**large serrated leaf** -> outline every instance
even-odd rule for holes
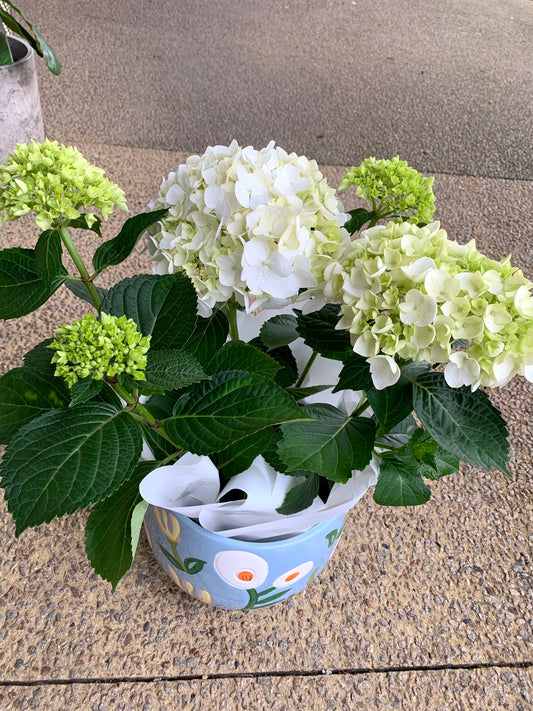
[[[66,271],[62,264],[62,244],[60,235],[57,230],[46,230],[40,236],[36,244],[34,258],[35,268],[40,277],[49,290],[58,277],[66,279]]]
[[[339,375],[339,380],[332,392],[337,392],[345,389],[358,391],[359,390],[369,390],[373,385],[369,365],[364,357],[358,354],[352,353],[350,357],[344,362],[344,365]]]
[[[320,481],[318,475],[314,474],[309,474],[304,480],[288,491],[281,506],[276,509],[277,512],[284,515],[289,515],[298,513],[311,505],[318,494],[320,485]]]
[[[0,20],[11,30],[16,34],[25,38],[38,55],[44,57],[48,67],[53,74],[59,75],[61,70],[61,63],[51,48],[40,33],[15,5],[9,0],[4,0],[4,5],[6,5],[19,15],[29,28],[30,32],[11,14],[0,7]]]
[[[393,454],[386,454],[381,458],[379,476],[374,492],[373,498],[379,505],[394,506],[411,506],[420,505],[427,502],[431,496],[431,491],[424,483],[418,469],[417,462],[412,457]]]
[[[507,466],[509,447],[506,424],[500,413],[491,403],[487,395],[480,390],[473,392],[467,387],[457,389],[449,388],[442,373],[431,372],[421,375],[413,384],[413,395],[414,411],[431,436],[446,450],[454,454],[462,460],[485,469],[497,469],[508,476]]]
[[[79,298],[93,306],[94,306],[92,298],[87,286],[83,281],[72,279],[67,279],[65,285],[69,291]],[[107,290],[100,287],[95,287],[98,296],[101,302],[104,300],[107,294]]]
[[[173,417],[163,421],[165,432],[177,446],[197,454],[210,454],[221,451],[234,442],[271,425],[306,417],[305,413],[298,407],[292,397],[274,383],[259,376],[241,371],[230,371],[215,374],[211,381],[191,386],[186,394],[180,398],[176,404]]]
[[[132,471],[139,459],[142,447],[141,427],[127,411],[118,412],[112,405],[101,403],[85,403],[74,407],[45,413],[18,431],[6,449],[1,465],[2,485],[5,489],[8,508],[15,520],[17,536],[27,527],[49,522],[55,517],[74,512],[108,496],[130,477]]]
[[[336,330],[336,326],[340,318],[340,306],[336,304],[326,304],[322,309],[308,314],[297,312],[297,331],[308,346],[325,357],[335,360],[345,361],[353,355],[349,332],[344,330]]]
[[[221,473],[226,478],[230,478],[244,471],[249,468],[257,456],[261,455],[269,444],[273,435],[273,428],[265,428],[239,440],[223,450],[216,455],[216,461],[217,467]]]
[[[104,388],[104,380],[95,380],[90,376],[87,377],[77,381],[71,388],[71,401],[70,405],[71,407],[90,400],[99,394]]]
[[[271,318],[263,324],[260,330],[260,338],[264,346],[269,350],[275,348],[288,345],[300,337],[296,329],[297,325],[297,321],[295,315],[285,314],[280,314]]]
[[[331,405],[319,404],[305,407],[306,412],[313,418],[302,422],[282,424],[283,438],[278,445],[280,457],[286,462],[288,472],[299,469],[315,472],[333,481],[346,483],[354,470],[361,470],[369,463],[374,445],[376,426],[372,420],[360,417],[352,418]]]
[[[35,254],[34,250],[15,247],[0,251],[0,318],[5,320],[19,317],[32,312],[47,301],[47,300],[65,280],[65,276],[60,276],[48,286],[38,274],[35,265]]]
[[[226,341],[229,330],[229,321],[223,310],[219,309],[214,311],[210,317],[206,318],[199,317],[196,323],[196,327],[192,335],[183,346],[182,348],[198,359],[201,364],[205,365],[210,359]]]
[[[226,370],[241,370],[246,372],[255,373],[264,377],[273,378],[281,367],[279,363],[273,358],[249,344],[238,341],[230,341],[222,346],[214,355],[206,366],[206,371],[210,374]]]
[[[0,378],[0,443],[5,444],[9,442],[11,438],[21,427],[48,411],[67,406],[69,402],[69,395],[68,390],[63,380],[55,377],[49,373],[42,373],[29,367],[22,367],[11,370]]]
[[[197,317],[197,296],[193,284],[187,276],[179,272],[174,274],[162,275],[139,275],[123,280],[109,290],[101,306],[102,312],[117,316],[125,315],[134,320],[142,334],[146,336],[151,335],[150,350],[181,349],[194,333]]]
[[[368,222],[376,217],[376,213],[373,211],[369,211],[364,208],[357,208],[348,212],[350,217],[343,227],[352,235],[359,230]]]
[[[176,390],[209,378],[198,361],[188,353],[182,350],[149,350],[147,358],[147,365],[144,372],[146,377],[146,386],[153,388],[160,388],[164,390]]]
[[[412,385],[408,380],[402,378],[397,383],[381,390],[370,388],[366,392],[369,403],[384,432],[387,432],[406,418],[413,411]]]
[[[138,463],[131,477],[106,499],[96,504],[93,508],[87,520],[85,538],[87,555],[96,573],[111,583],[114,589],[119,581],[129,569],[133,561],[131,521],[137,506],[142,500],[139,490],[139,485],[143,478],[161,464],[156,461],[146,461]],[[139,524],[137,522],[136,529],[138,535]]]
[[[150,212],[141,213],[126,220],[119,233],[115,238],[105,242],[98,247],[95,252],[92,260],[94,269],[97,274],[101,272],[109,266],[120,264],[129,256],[148,227],[163,218],[167,213],[169,209],[161,209]]]

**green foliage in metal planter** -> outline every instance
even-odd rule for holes
[[[61,70],[61,63],[49,45],[40,33],[35,27],[25,16],[18,7],[13,4],[10,0],[3,0],[0,4],[0,66],[12,64],[13,58],[3,25],[12,33],[19,36],[28,42],[37,55],[44,58],[49,69],[54,74],[59,75]]]

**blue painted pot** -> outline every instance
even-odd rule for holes
[[[180,588],[200,601],[227,609],[256,609],[268,607],[289,598],[309,585],[321,571],[333,553],[344,526],[345,516],[338,516],[323,522],[295,537],[269,542],[251,542],[232,539],[209,532],[187,517],[162,508],[149,506],[145,518],[145,527],[148,539],[156,558],[167,573]]]

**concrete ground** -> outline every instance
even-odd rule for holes
[[[247,613],[214,610],[184,596],[155,564],[144,538],[133,567],[115,593],[90,570],[83,548],[84,513],[26,532],[17,540],[4,503],[0,513],[0,709],[151,711],[158,709],[340,710],[411,709],[434,711],[526,710],[533,707],[532,385],[518,378],[492,397],[509,422],[512,480],[465,466],[460,473],[431,485],[434,495],[426,506],[399,510],[377,507],[368,494],[350,514],[346,532],[326,570],[307,591],[271,609]],[[169,1],[68,3],[25,0],[23,8],[64,61],[59,79],[40,70],[41,95],[48,136],[75,145],[124,189],[133,213],[156,194],[161,179],[191,152],[232,139],[262,147],[271,137],[286,148],[318,159],[331,185],[337,185],[345,165],[357,164],[365,155],[400,155],[422,171],[436,173],[437,217],[455,240],[475,238],[480,249],[499,259],[512,251],[515,263],[533,278],[532,219],[532,3],[525,0],[422,2],[350,0],[276,0],[270,3]],[[28,347],[49,335],[54,324],[81,316],[84,310],[61,291],[34,315],[1,325],[0,346],[1,371],[17,366]],[[34,245],[36,230],[27,222],[1,228],[2,247]],[[150,270],[140,249],[113,277]],[[112,237],[125,217],[112,216],[104,236]]]

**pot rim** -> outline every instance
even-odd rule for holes
[[[33,48],[31,46],[27,41],[20,37],[11,35],[6,35],[9,45],[18,44],[23,46],[26,50],[25,54],[11,64],[5,65],[0,65],[0,70],[8,70],[13,67],[23,64],[31,60],[33,56],[34,52]]]
[[[330,527],[333,520],[341,518],[344,523],[346,516],[342,514],[338,514],[317,523],[306,530],[296,535],[275,540],[265,541],[250,541],[224,536],[220,534],[209,531],[203,527],[196,521],[183,514],[162,507],[158,507],[177,517],[181,521],[185,520],[184,525],[188,525],[199,530],[201,534],[211,540],[220,542],[222,540],[227,541],[229,546],[235,547],[242,546],[264,550],[269,549],[278,549],[282,546],[304,543],[307,539],[313,537],[321,532],[322,528],[326,529]],[[150,504],[149,506],[155,509],[156,507]]]

